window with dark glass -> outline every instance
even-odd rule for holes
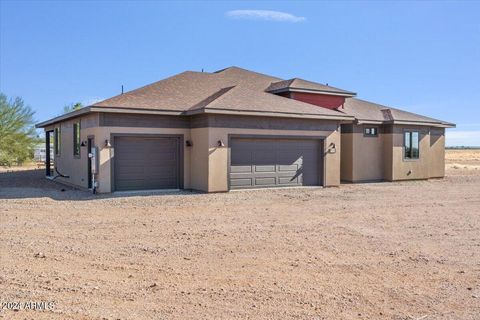
[[[419,132],[415,131],[406,131],[404,134],[404,158],[407,159],[418,159],[419,157]]]
[[[54,129],[54,147],[55,155],[59,155],[60,154],[61,140],[61,131],[58,127]]]
[[[80,156],[80,123],[74,123],[73,126],[73,152],[74,156]]]
[[[364,136],[377,136],[378,134],[378,128],[376,127],[365,127],[364,130]]]

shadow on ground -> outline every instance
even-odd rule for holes
[[[0,172],[0,199],[15,199],[38,198],[50,198],[54,200],[82,201],[87,200],[115,198],[138,196],[161,195],[169,195],[180,194],[184,195],[193,194],[198,194],[198,192],[185,190],[177,191],[130,192],[106,194],[92,194],[91,192],[78,189],[45,178],[44,173],[44,169],[33,169],[31,170],[25,170]]]

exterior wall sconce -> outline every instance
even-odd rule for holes
[[[217,146],[220,147],[225,147],[225,146],[224,142],[220,139],[219,141],[218,139]]]
[[[192,147],[193,146],[193,142],[189,140],[188,141],[187,139],[185,143],[187,147]]]
[[[87,145],[86,141],[82,141],[80,145],[82,147],[86,147]]]
[[[334,154],[336,153],[336,147],[335,143],[332,142],[329,147],[329,151],[327,152]]]
[[[105,141],[105,147],[107,148],[111,148],[112,146],[109,140],[107,138]]]

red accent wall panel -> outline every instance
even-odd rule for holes
[[[344,101],[345,101],[345,97],[339,96],[320,94],[309,93],[297,92],[291,92],[291,98],[304,102],[322,107],[330,109],[335,109],[343,105]]]

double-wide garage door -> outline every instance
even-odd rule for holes
[[[321,185],[323,180],[322,169],[323,158],[321,154],[322,149],[320,140],[312,139],[275,139],[253,138],[235,138],[231,140],[231,148],[229,182],[231,189],[285,186],[302,186]]]
[[[179,138],[173,137],[118,136],[114,138],[114,189],[118,191],[129,190],[168,189],[176,189],[180,187],[180,149]]]

